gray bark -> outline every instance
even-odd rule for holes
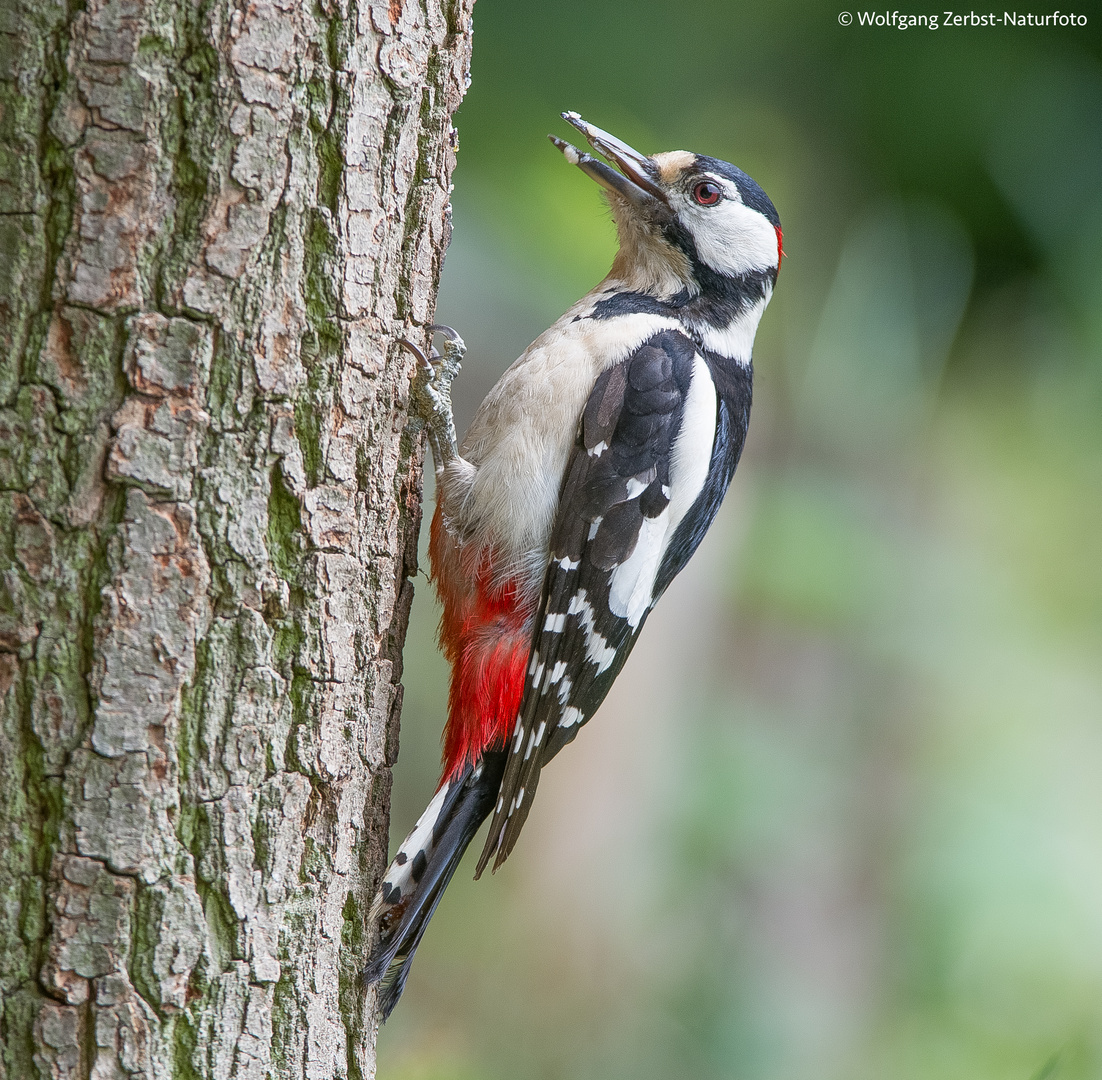
[[[448,191],[454,156],[450,119],[467,84],[472,0],[400,0],[356,6],[349,0],[3,0],[0,4],[0,793],[0,1078],[359,1077],[374,1075],[373,995],[361,987],[366,911],[385,855],[389,788],[420,503],[421,450],[405,431],[411,359],[394,342],[430,322],[448,228]]]

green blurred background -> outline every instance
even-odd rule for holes
[[[603,710],[546,773],[522,843],[503,871],[476,884],[465,862],[424,940],[403,1002],[379,1039],[382,1080],[650,1080],[1030,1080],[1102,1077],[1102,9],[1092,4],[1086,29],[871,29],[837,24],[840,3],[477,0],[472,87],[460,112],[454,231],[437,316],[461,330],[471,349],[456,396],[461,428],[486,390],[523,347],[608,270],[615,235],[595,187],[542,138],[568,107],[647,152],[688,148],[737,162],[765,187],[781,212],[787,257],[755,348],[756,399],[747,450],[719,522],[659,607]],[[410,634],[392,841],[404,836],[435,786],[446,689],[429,586],[420,583]]]

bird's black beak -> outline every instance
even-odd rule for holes
[[[608,133],[586,122],[576,112],[563,112],[562,117],[583,133],[594,150],[620,168],[619,172],[556,136],[548,136],[554,145],[561,150],[569,162],[576,165],[603,187],[620,195],[636,206],[651,208],[668,205],[665,194],[657,182],[657,169],[650,159]]]

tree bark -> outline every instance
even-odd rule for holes
[[[416,559],[422,450],[405,432],[410,360],[394,342],[430,322],[448,228],[454,140],[450,119],[467,85],[472,0],[354,4],[349,0],[3,0],[0,6],[0,299],[4,356],[0,393],[0,1078],[366,1077],[374,1074],[373,995],[362,988],[366,911],[386,853],[390,763],[396,750],[402,648]]]

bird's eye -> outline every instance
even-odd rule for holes
[[[722,198],[722,192],[720,187],[716,183],[709,181],[701,181],[694,186],[693,191],[693,197],[698,204],[705,206],[710,206],[716,204]]]

